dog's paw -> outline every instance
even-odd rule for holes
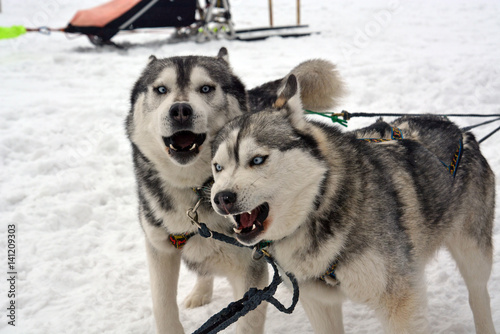
[[[185,298],[184,303],[185,308],[194,308],[202,306],[209,303],[211,301],[212,297],[212,292],[210,291],[197,291],[197,289],[195,289]]]
[[[211,300],[213,292],[213,276],[198,276],[195,286],[191,292],[186,298],[183,305],[187,308],[194,308],[202,306],[209,303]]]

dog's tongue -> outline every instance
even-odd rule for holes
[[[196,139],[196,135],[194,133],[190,132],[183,132],[176,135],[174,135],[173,140],[176,146],[182,149],[192,145]]]
[[[248,228],[253,226],[253,224],[254,224],[259,212],[259,209],[257,208],[253,210],[252,210],[250,214],[246,213],[246,212],[241,214],[240,217],[240,222],[241,228]]]

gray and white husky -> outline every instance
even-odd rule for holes
[[[240,298],[251,287],[262,287],[268,284],[267,266],[263,261],[253,261],[249,250],[229,245],[197,235],[197,229],[186,216],[186,211],[194,206],[201,197],[202,202],[198,210],[201,221],[207,224],[210,229],[227,234],[235,234],[223,218],[212,210],[209,199],[211,174],[210,155],[210,144],[218,130],[233,118],[254,109],[268,107],[276,98],[276,92],[282,80],[272,81],[247,92],[243,84],[230,68],[226,49],[222,47],[217,57],[186,56],[161,59],[151,56],[148,64],[134,86],[131,97],[131,109],[126,121],[126,130],[132,145],[133,159],[137,181],[139,205],[139,218],[146,237],[146,248],[149,265],[154,314],[158,333],[183,333],[176,298],[181,258],[187,266],[198,274],[196,285],[185,301],[185,307],[196,307],[207,303],[211,300],[214,275],[226,276],[232,287],[235,298]],[[299,65],[291,72],[297,75],[303,86],[309,88],[303,91],[304,98],[309,99],[311,108],[322,108],[318,102],[332,104],[340,94],[342,87],[336,71],[331,64],[320,60],[310,60]],[[265,304],[238,322],[237,333],[262,333],[265,316]]]
[[[283,269],[295,275],[299,283],[301,301],[316,333],[343,333],[341,301],[346,298],[366,304],[375,310],[387,333],[429,333],[426,317],[426,291],[424,273],[425,265],[442,245],[446,246],[456,261],[467,286],[477,333],[494,333],[487,283],[492,267],[492,230],[494,217],[495,185],[493,174],[472,134],[463,132],[446,119],[431,116],[421,119],[406,117],[389,124],[382,122],[354,133],[343,133],[329,125],[305,119],[296,79],[291,75],[285,82],[273,107],[235,119],[220,131],[212,145],[214,182],[211,195],[212,205],[219,214],[230,217],[238,240],[248,246],[271,240],[268,251]]]

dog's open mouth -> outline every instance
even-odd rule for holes
[[[196,134],[192,132],[188,131],[180,131],[169,137],[162,137],[164,143],[166,147],[169,154],[181,162],[189,160],[195,156],[200,152],[200,147],[204,142],[206,138],[206,134]]]
[[[257,237],[260,233],[264,231],[264,223],[267,218],[269,214],[269,206],[267,202],[261,205],[250,211],[235,215],[233,217],[237,225],[237,227],[233,229],[239,240],[244,242],[247,241],[249,242]]]

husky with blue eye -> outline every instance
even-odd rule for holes
[[[219,132],[212,145],[212,168],[214,175],[211,197],[213,208],[232,222],[237,239],[245,245],[262,244],[284,270],[295,275],[300,287],[300,299],[316,333],[343,333],[342,300],[347,298],[370,306],[382,321],[386,333],[399,334],[430,333],[426,312],[425,266],[441,246],[445,246],[456,261],[469,291],[469,298],[477,333],[494,334],[487,283],[491,273],[493,252],[492,237],[495,200],[495,178],[473,135],[462,131],[448,120],[433,116],[421,118],[404,117],[390,124],[381,122],[359,131],[344,133],[332,126],[305,119],[297,79],[292,75],[285,80],[272,107],[263,108],[260,112],[239,117],[228,124]]]
[[[154,314],[158,333],[183,333],[176,296],[181,259],[198,277],[195,287],[184,303],[186,307],[197,307],[211,301],[214,275],[227,277],[236,298],[241,298],[250,287],[265,287],[268,282],[267,266],[265,261],[253,261],[250,250],[229,245],[210,239],[205,239],[197,234],[197,229],[186,216],[186,211],[194,206],[201,198],[201,205],[198,210],[201,221],[207,224],[210,229],[230,235],[235,233],[225,219],[213,211],[210,204],[211,167],[210,162],[210,145],[219,129],[235,117],[270,105],[275,99],[281,80],[272,81],[248,91],[229,66],[227,50],[223,47],[216,57],[187,56],[158,59],[153,55],[133,88],[131,99],[131,109],[126,121],[126,130],[132,145],[133,160],[137,182],[139,205],[139,220],[145,235],[147,255],[149,265]],[[342,92],[341,82],[332,63],[320,60],[310,60],[299,65],[291,71],[299,78],[304,89],[302,93],[310,108],[316,110],[330,108]],[[262,304],[257,309],[238,321],[237,334],[263,333],[266,305]]]

